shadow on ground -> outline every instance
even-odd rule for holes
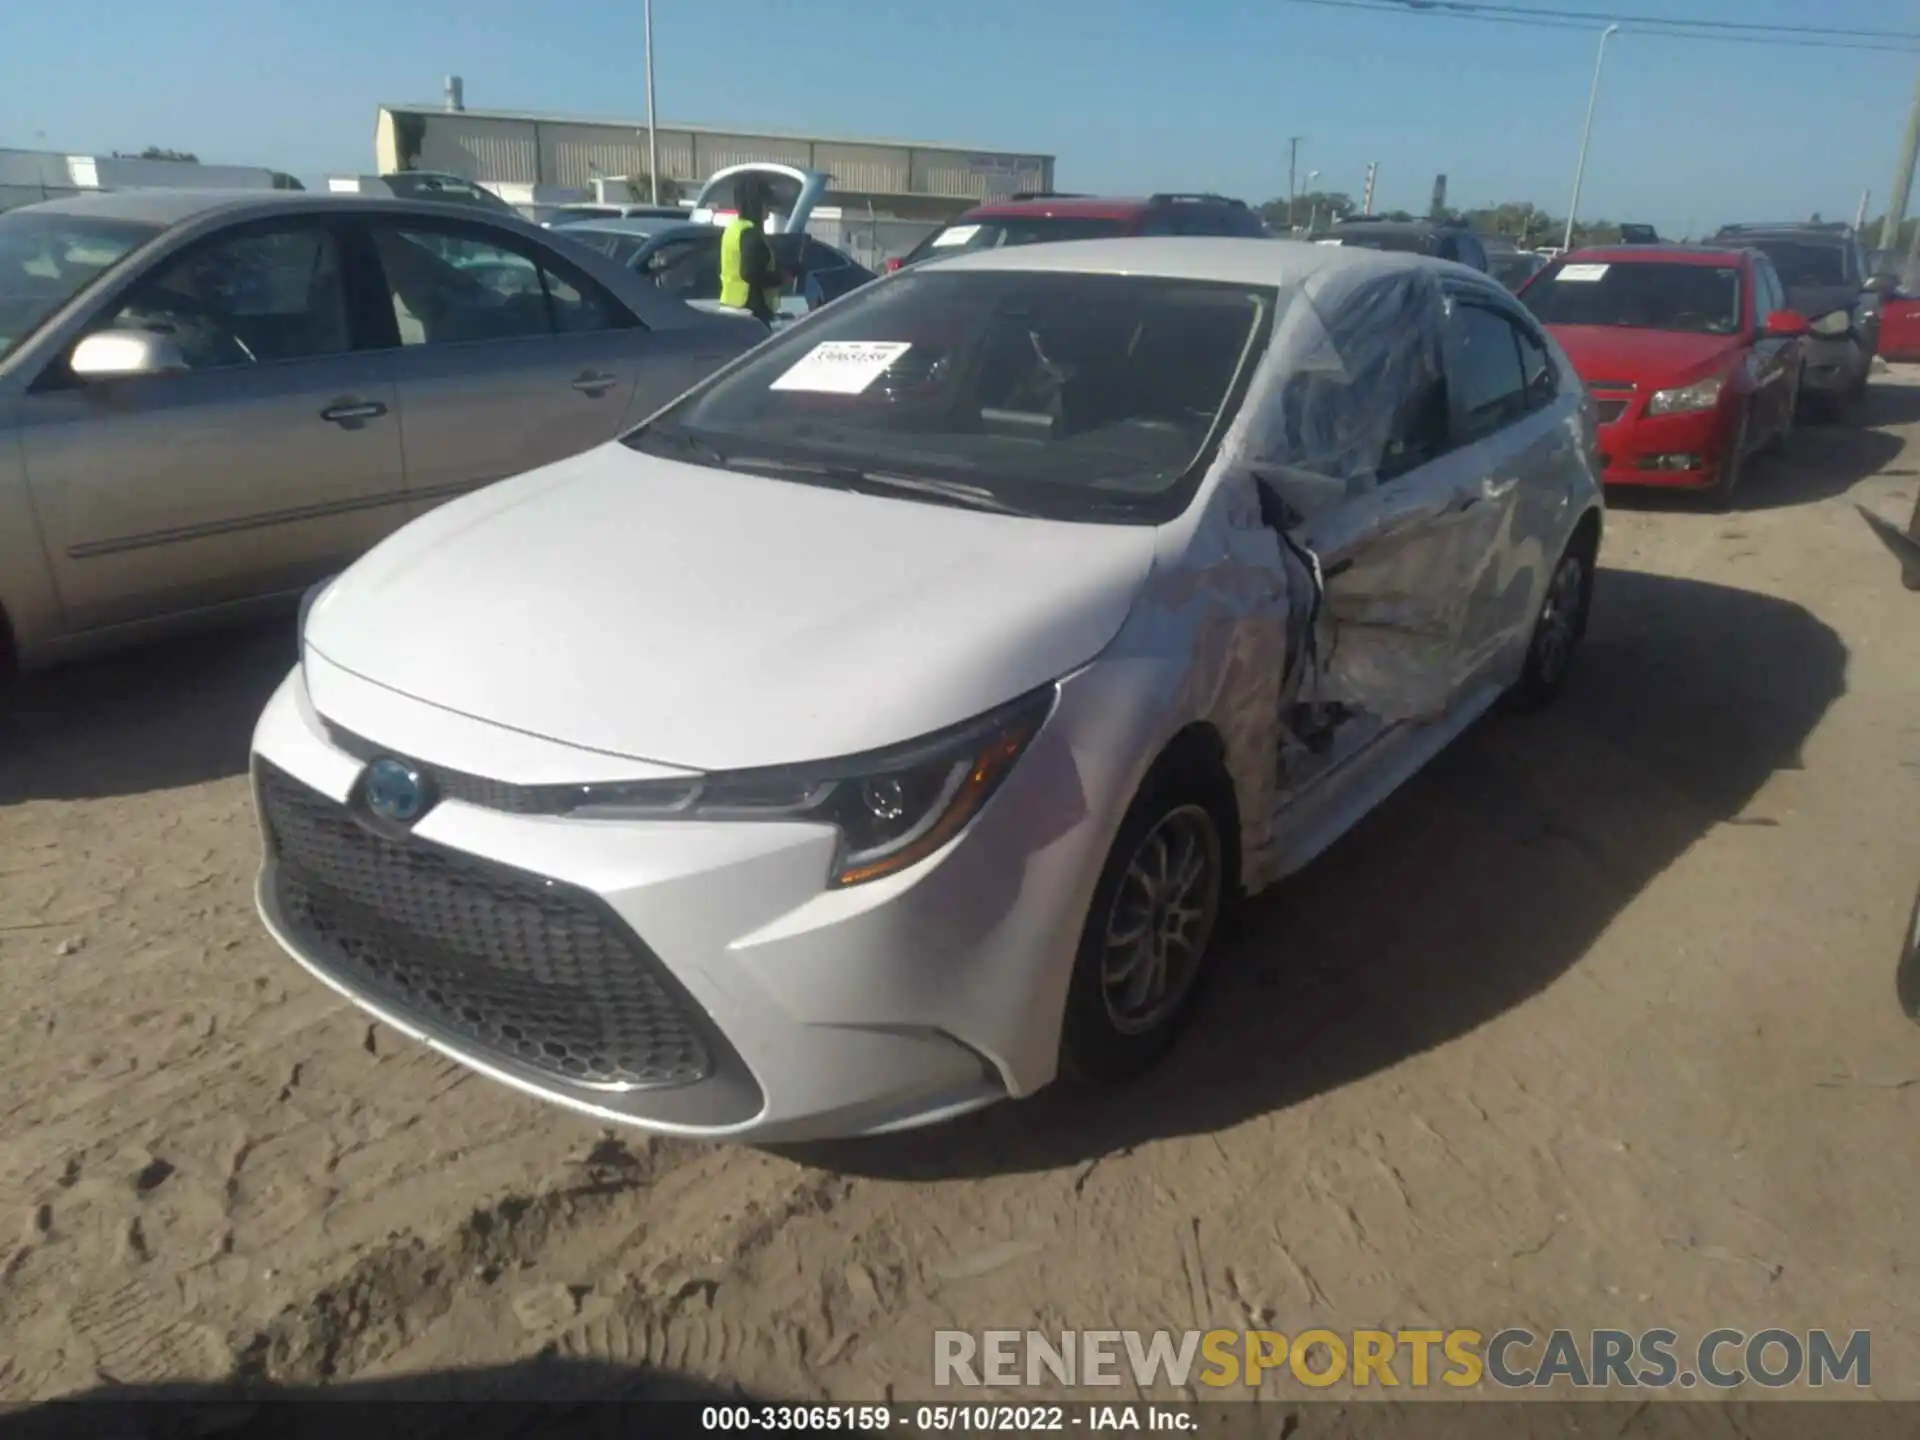
[[[1081,1163],[1163,1137],[1215,1132],[1336,1088],[1458,1037],[1518,1006],[1577,964],[1614,917],[1689,847],[1718,825],[1774,823],[1748,806],[1772,773],[1801,767],[1801,746],[1845,687],[1847,654],[1840,637],[1801,607],[1776,598],[1696,581],[1603,569],[1588,643],[1559,706],[1534,716],[1490,716],[1315,864],[1251,906],[1227,944],[1191,1031],[1164,1065],[1131,1084],[1098,1093],[1063,1085],[937,1129],[872,1140],[789,1148],[796,1159],[845,1172],[922,1179],[1040,1170]]]
[[[784,1402],[663,1371],[574,1361],[547,1356],[512,1365],[306,1387],[260,1383],[109,1386],[61,1401],[0,1413],[0,1440],[185,1440],[188,1436],[224,1440],[398,1440],[513,1440],[559,1434],[574,1440],[596,1440],[600,1437],[675,1437],[716,1433],[701,1412],[709,1406],[750,1407]]]
[[[1883,382],[1871,387],[1865,400],[1842,421],[1831,423],[1802,422],[1782,449],[1749,460],[1735,498],[1734,511],[1753,512],[1806,505],[1847,494],[1860,481],[1885,472],[1901,453],[1903,441],[1888,430],[1920,420],[1920,385],[1896,385]],[[1705,504],[1696,493],[1651,487],[1614,487],[1608,488],[1607,501],[1612,508],[1647,512],[1702,510]]]
[[[296,660],[290,615],[276,623],[170,641],[13,679],[0,690],[0,805],[31,799],[81,799],[134,794],[191,785],[246,772],[252,729],[269,697]]]

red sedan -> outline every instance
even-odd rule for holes
[[[1885,360],[1897,362],[1920,362],[1920,264],[1910,264],[1904,257],[1878,250],[1872,258],[1872,267],[1881,301],[1881,317],[1877,353]]]
[[[1754,250],[1638,245],[1581,251],[1560,257],[1521,289],[1521,298],[1562,345],[1598,405],[1605,483],[1612,485],[1650,485],[1704,490],[1719,506],[1731,504],[1747,457],[1789,433],[1798,403],[1807,320],[1786,308],[1784,289],[1766,256]]]

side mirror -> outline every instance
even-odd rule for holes
[[[1796,338],[1810,333],[1810,323],[1802,316],[1796,312],[1782,310],[1773,312],[1765,327],[1765,335],[1775,338]]]
[[[1890,274],[1879,274],[1868,277],[1863,286],[1863,293],[1879,295],[1889,295],[1898,290],[1898,277]]]
[[[69,359],[69,368],[76,377],[84,381],[92,381],[183,373],[190,369],[176,342],[169,337],[148,331],[109,329],[86,336],[75,347]]]

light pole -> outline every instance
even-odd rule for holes
[[[1319,204],[1317,196],[1310,212],[1308,230],[1310,236],[1317,226]],[[1321,172],[1317,170],[1310,170],[1305,177],[1306,190],[1308,194],[1314,194],[1314,185]]]
[[[649,176],[651,191],[650,202],[657,207],[660,202],[655,97],[654,53],[651,0],[644,0],[643,19],[644,30],[649,168]]]
[[[1580,200],[1598,93],[1604,62],[1607,42],[1621,27],[1617,24],[1608,24],[1601,34],[1590,92],[1589,101],[1563,243],[1563,249],[1572,250],[1575,220]]]
[[[1292,232],[1295,217],[1294,210],[1297,191],[1296,179],[1298,147],[1305,136],[1293,136],[1288,138],[1289,150],[1289,185],[1287,215],[1288,231]]]

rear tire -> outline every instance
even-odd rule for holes
[[[1596,555],[1594,546],[1582,535],[1577,535],[1557,564],[1548,585],[1530,642],[1521,677],[1505,696],[1508,708],[1521,711],[1539,710],[1552,702],[1564,687],[1576,649],[1585,632],[1592,599]]]
[[[1198,772],[1193,764],[1167,758],[1155,767],[1122,822],[1095,890],[1077,954],[1062,1029],[1060,1073],[1071,1080],[1116,1083],[1146,1071],[1164,1056],[1192,1016],[1214,937],[1237,881],[1226,872],[1233,850],[1226,827],[1231,810],[1218,796],[1224,779]]]

